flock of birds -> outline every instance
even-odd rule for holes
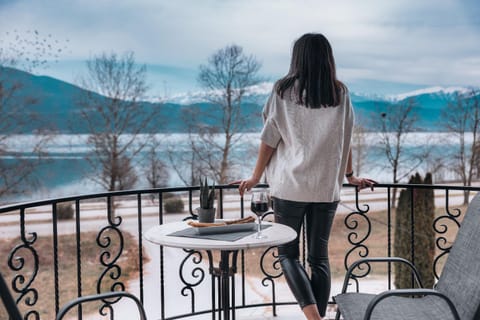
[[[45,68],[52,62],[57,63],[61,55],[68,51],[69,39],[61,40],[56,39],[52,34],[43,35],[37,30],[30,30],[22,31],[14,30],[5,32],[2,36],[0,33],[0,65],[15,67],[28,71],[32,71],[38,68]]]

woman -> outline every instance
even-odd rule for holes
[[[298,235],[305,217],[306,221],[308,260],[311,271],[310,278],[299,262],[299,238],[287,244],[278,247],[279,259],[288,284],[307,319],[322,319],[325,315],[330,293],[330,273],[328,257],[328,240],[333,219],[340,197],[340,189],[345,175],[350,184],[356,185],[358,189],[373,187],[376,181],[355,177],[353,172],[350,146],[353,128],[354,114],[346,86],[337,79],[333,54],[329,42],[322,34],[309,34],[302,35],[294,44],[289,74],[277,81],[263,111],[264,125],[261,135],[261,142],[254,172],[250,178],[233,182],[239,184],[239,192],[243,196],[244,192],[258,184],[264,172],[270,187],[276,222],[288,225],[296,230]]]

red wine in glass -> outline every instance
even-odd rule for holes
[[[263,202],[257,201],[251,203],[251,211],[255,213],[257,216],[261,216],[268,211],[268,203],[267,201]]]
[[[254,237],[257,239],[262,239],[267,237],[261,233],[261,225],[262,217],[268,210],[268,189],[252,189],[251,207],[251,211],[257,215],[258,219],[258,230]]]

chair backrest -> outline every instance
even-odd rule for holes
[[[81,304],[96,301],[110,301],[120,298],[124,298],[132,301],[136,304],[141,320],[147,320],[146,313],[140,300],[132,294],[122,291],[114,291],[112,292],[108,292],[92,295],[80,297],[65,304],[58,312],[56,319],[59,320],[65,317],[71,309]],[[20,312],[1,273],[0,274],[0,295],[10,320],[24,320]],[[112,304],[118,302],[117,299],[116,302],[111,302]]]
[[[462,320],[474,320],[480,305],[480,192],[471,200],[454,243],[451,249],[439,280],[437,284],[436,289],[449,297],[454,304]]]

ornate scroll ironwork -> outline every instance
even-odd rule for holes
[[[116,281],[121,278],[122,272],[121,268],[117,263],[123,251],[124,245],[124,240],[123,235],[119,228],[118,228],[122,222],[122,218],[118,216],[117,217],[113,217],[111,198],[108,198],[107,211],[109,225],[101,229],[98,234],[96,240],[98,246],[104,249],[100,255],[99,261],[105,268],[101,274],[97,282],[97,293],[101,293],[102,289],[103,283],[113,281],[107,291],[125,291],[125,285],[120,281]],[[103,316],[110,314],[110,318],[114,319],[112,304],[115,304],[121,298],[116,298],[112,300],[103,300],[103,304],[98,311]]]
[[[16,300],[17,306],[23,301],[27,307],[34,307],[38,300],[38,293],[37,289],[31,287],[31,286],[37,275],[39,266],[39,258],[37,253],[33,246],[37,239],[37,235],[35,232],[29,233],[29,237],[27,237],[25,229],[25,213],[23,208],[20,213],[20,224],[22,244],[17,245],[10,253],[8,259],[8,265],[10,269],[17,272],[17,273],[12,280],[12,288],[15,292],[20,294]],[[24,319],[40,319],[39,311],[33,310],[29,310],[24,315]],[[23,270],[26,264],[27,257],[21,254],[25,251],[33,260],[32,270]]]
[[[278,256],[278,252],[275,246],[266,249],[262,254],[260,260],[260,266],[262,273],[266,276],[262,280],[262,284],[264,287],[268,287],[270,282],[272,286],[272,292],[273,298],[275,295],[275,286],[274,279],[281,277],[283,274]],[[270,256],[274,259],[271,268],[266,267]],[[275,214],[272,210],[263,215],[261,219],[264,220],[267,216]],[[268,269],[271,269],[274,273],[270,273]]]
[[[262,272],[266,277],[264,280],[269,279],[275,279],[280,277],[284,274],[283,273],[281,269],[280,262],[278,258],[278,251],[277,251],[275,246],[266,249],[262,254],[260,260],[260,265]],[[266,261],[269,254],[271,254],[271,257],[274,258],[272,265],[272,268],[275,273],[270,273],[268,269],[267,271],[266,265],[267,265]]]
[[[276,316],[276,306],[275,283],[275,279],[281,277],[283,274],[281,267],[277,248],[275,247],[268,247],[262,254],[260,260],[260,267],[262,272],[265,276],[261,282],[264,287],[271,285],[272,289],[272,294],[273,312]],[[267,268],[266,267],[268,261],[269,263],[269,257],[272,257],[274,259],[272,263],[271,268]],[[269,272],[270,269],[273,272]]]
[[[8,269],[14,278],[9,281],[9,288],[14,295],[17,303],[24,312],[24,318],[28,320],[40,319],[40,307],[42,288],[34,288],[42,269],[39,267],[41,257],[49,252],[39,252],[39,239],[36,232],[26,232],[25,211],[67,201],[76,201],[77,263],[77,274],[78,296],[82,295],[83,280],[81,276],[80,235],[80,201],[100,198],[107,199],[107,226],[100,231],[96,239],[100,256],[96,263],[103,269],[97,280],[97,291],[116,290],[127,290],[121,280],[123,276],[120,262],[126,235],[121,233],[122,218],[113,216],[112,198],[119,196],[131,196],[145,193],[184,192],[189,196],[189,218],[194,218],[192,195],[199,187],[183,187],[177,188],[125,191],[46,200],[3,206],[0,210],[0,215],[14,215],[20,219],[18,234],[21,238],[12,247],[7,257]],[[219,286],[218,276],[212,275],[212,306],[206,310],[198,310],[198,293],[204,283],[208,271],[204,263],[208,252],[188,251],[182,265],[175,265],[180,275],[181,282],[179,295],[188,296],[186,301],[192,301],[192,310],[197,309],[196,313],[189,312],[165,317],[164,293],[170,291],[164,280],[164,265],[163,246],[160,251],[160,309],[162,319],[171,319],[188,318],[196,314],[202,314],[213,310],[216,316],[218,310],[215,302],[221,299],[215,295],[215,285]],[[376,226],[372,217],[369,216],[369,205],[359,204],[358,193],[355,199],[356,207],[343,217],[347,232],[348,251],[344,258],[345,269],[358,257],[368,257],[371,253],[368,247],[370,236]],[[436,249],[438,254],[434,260],[433,273],[438,279],[445,259],[448,255],[452,246],[452,237],[460,226],[463,212],[449,204],[449,190],[465,191],[463,190],[480,191],[478,187],[461,188],[456,186],[421,187],[447,191],[445,212],[434,220],[432,226],[436,233]],[[273,302],[264,303],[272,306],[275,314],[275,299],[276,281],[282,274],[276,250],[268,248],[261,256],[258,262],[262,273],[261,282],[265,288],[272,284]],[[258,304],[249,304],[245,296],[245,276],[244,259],[242,254],[242,280],[241,284],[242,298],[241,308],[258,307]],[[115,299],[107,300],[98,311],[112,320],[117,314],[113,315]],[[370,265],[364,264],[356,272],[350,283],[354,285],[363,277],[370,273]],[[161,225],[164,220],[163,201],[159,195],[158,221]],[[414,188],[409,185],[385,185],[376,186],[380,188],[387,188],[390,201],[390,188]],[[390,233],[391,223],[388,216],[388,252],[390,257],[391,237]],[[55,300],[64,300],[60,292],[55,292]],[[243,197],[240,203],[240,215],[244,215]],[[236,188],[233,186],[219,186],[223,189]],[[53,230],[54,237],[58,236],[56,226]],[[59,255],[58,259],[63,263],[64,257]],[[57,223],[52,220],[53,226]],[[59,287],[64,287],[61,282]],[[57,280],[63,281],[63,277]]]
[[[187,262],[191,259],[194,265],[198,265],[202,263],[203,259],[202,253],[200,251],[184,249],[187,255],[182,261],[180,265],[179,272],[179,276],[184,286],[181,290],[181,294],[186,298],[189,294],[191,297],[191,309],[193,314],[195,311],[195,296],[194,287],[198,286],[204,280],[205,276],[205,271],[199,266],[194,267],[190,272],[191,278],[196,280],[190,282],[185,276],[186,272],[185,269]]]
[[[346,254],[344,260],[344,264],[346,271],[348,268],[350,259],[356,260],[358,257],[353,257],[356,253],[361,258],[367,257],[369,253],[369,250],[365,243],[371,233],[371,222],[367,214],[369,210],[369,206],[364,203],[365,210],[360,209],[358,195],[358,191],[356,191],[356,211],[352,212],[345,217],[344,223],[347,228],[352,231],[348,234],[347,238],[352,247]],[[353,272],[352,275],[357,278],[361,278],[366,276],[370,273],[371,267],[368,263],[364,264],[360,264],[357,269],[357,273]],[[359,234],[359,227],[361,223],[366,223],[366,229],[363,235]]]
[[[457,219],[461,216],[462,212],[459,208],[450,209],[449,202],[449,191],[447,188],[445,199],[446,199],[445,210],[446,214],[438,217],[434,220],[433,225],[435,232],[439,235],[436,239],[436,245],[438,249],[441,253],[435,257],[433,264],[433,272],[436,279],[438,280],[441,272],[442,265],[441,261],[443,261],[448,255],[453,244],[454,243],[447,240],[446,235],[449,230],[448,225],[451,224],[457,228],[457,232],[460,227],[460,224]]]

